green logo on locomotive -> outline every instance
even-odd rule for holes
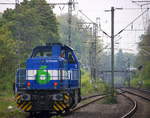
[[[46,71],[47,66],[41,66],[39,70],[37,70],[36,77],[36,81],[40,84],[45,84],[49,83],[50,79],[51,81],[51,77],[50,73],[48,73],[47,69]]]

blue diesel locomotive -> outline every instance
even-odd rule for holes
[[[80,92],[80,68],[78,60],[74,53],[74,51],[69,47],[65,45],[54,43],[56,44],[49,44],[45,46],[38,46],[34,48],[31,57],[27,59],[26,63],[25,64],[25,68],[19,68],[17,71],[16,76],[15,87],[16,99],[17,107],[23,111],[28,112],[34,113],[35,112],[45,111],[59,113],[63,113],[69,110],[74,107],[79,103],[81,99]]]

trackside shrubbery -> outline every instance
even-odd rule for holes
[[[81,82],[81,93],[83,96],[90,95],[96,93],[104,94],[104,93],[108,92],[109,88],[101,79],[98,79],[94,82],[92,82],[90,78],[90,74],[88,72],[84,71],[82,71]]]

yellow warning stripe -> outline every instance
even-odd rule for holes
[[[58,104],[55,105],[61,110],[63,110],[63,108]]]
[[[25,102],[19,106],[17,107],[20,108],[21,108],[27,103]]]
[[[22,96],[17,96],[16,98],[17,100]]]
[[[22,109],[23,110],[24,110],[29,107],[29,106],[31,103],[30,101],[29,103],[25,105]]]
[[[62,108],[66,108],[66,107],[62,102],[61,105],[62,106],[64,107]]]
[[[21,104],[17,104],[17,108],[19,108],[19,105]]]
[[[28,111],[32,108],[32,105],[31,105],[25,110]]]
[[[64,95],[65,99],[67,99],[68,101],[69,98],[66,94],[65,97]]]
[[[54,104],[53,108],[57,111],[59,111],[59,110]]]
[[[20,95],[18,94],[14,97],[16,98]]]
[[[69,104],[66,104],[67,107],[69,107]]]

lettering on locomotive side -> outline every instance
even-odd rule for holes
[[[60,78],[64,80],[72,79],[71,78],[71,73],[72,73],[71,71],[63,70],[52,70],[46,69],[49,67],[45,66],[40,66],[40,68],[36,70],[27,70],[27,76],[26,74],[27,80],[34,80],[39,84],[46,84],[50,82],[52,80],[60,80]]]
[[[55,63],[59,61],[56,60],[45,60],[46,63]]]

